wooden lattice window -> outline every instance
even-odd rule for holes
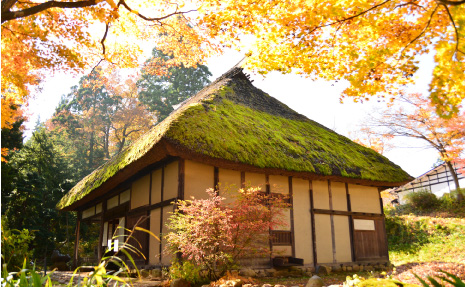
[[[279,245],[292,245],[292,236],[291,231],[272,231],[271,234],[272,244],[276,246]]]

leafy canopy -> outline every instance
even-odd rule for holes
[[[195,67],[186,67],[182,64],[178,65],[170,65],[169,63],[173,57],[163,53],[155,48],[152,52],[152,57],[146,61],[141,70],[141,75],[137,82],[137,86],[139,89],[139,100],[148,107],[149,110],[156,113],[158,122],[162,121],[165,118],[174,110],[174,106],[179,104],[185,100],[199,92],[203,87],[210,83],[209,77],[212,76],[207,66],[203,65],[198,65]],[[165,69],[164,73],[159,72],[161,68]]]
[[[392,98],[403,92],[404,88],[415,81],[414,74],[420,64],[421,56],[432,52],[436,58],[429,90],[431,100],[442,117],[453,117],[458,111],[458,106],[465,97],[465,43],[465,0],[367,0],[345,1],[323,0],[270,1],[234,0],[179,1],[175,3],[156,0],[135,1],[123,0],[87,0],[72,2],[61,1],[27,2],[12,0],[3,0],[1,8],[2,16],[2,103],[2,127],[12,124],[15,113],[10,106],[23,104],[46,73],[58,71],[79,72],[90,69],[102,61],[121,67],[136,67],[143,52],[144,41],[149,40],[176,62],[191,66],[227,47],[235,47],[249,55],[248,66],[263,73],[274,69],[285,73],[293,71],[306,75],[313,79],[346,80],[351,84],[342,94],[357,100],[368,99],[373,96]]]

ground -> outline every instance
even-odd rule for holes
[[[426,262],[424,263],[411,263],[403,264],[394,268],[393,270],[387,273],[388,277],[390,274],[393,278],[406,283],[419,284],[421,283],[412,274],[416,274],[424,279],[428,276],[435,275],[441,275],[439,269],[456,275],[463,280],[465,280],[465,263]],[[254,279],[250,282],[260,286],[264,284],[279,285],[290,287],[297,286],[305,286],[309,278],[310,277],[300,277],[296,278],[268,278]],[[359,276],[367,278],[371,276],[381,276],[379,272],[375,272],[371,273],[367,272],[339,272],[321,276],[326,286],[333,285],[342,285],[347,276],[351,276],[355,274]],[[159,279],[144,279],[140,281],[134,281],[134,286],[138,287],[161,286],[163,285],[163,281]],[[69,272],[54,272],[52,278],[55,282],[63,284],[68,283],[73,272],[67,271]],[[85,276],[89,273],[81,273],[81,276]],[[75,279],[75,283],[79,281],[79,279]]]

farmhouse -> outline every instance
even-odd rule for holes
[[[399,167],[372,150],[361,146],[323,126],[299,114],[252,85],[240,67],[234,67],[196,95],[186,101],[167,118],[133,144],[80,181],[57,205],[60,210],[78,212],[77,238],[79,235],[79,221],[93,221],[100,224],[99,257],[110,242],[117,226],[132,228],[140,218],[148,218],[140,225],[158,235],[167,232],[164,222],[174,209],[173,202],[177,199],[206,197],[205,189],[220,185],[219,194],[223,192],[221,186],[260,186],[264,192],[289,194],[292,208],[286,209],[287,227],[271,231],[270,247],[274,254],[264,262],[254,262],[263,266],[297,263],[309,266],[367,261],[388,262],[387,242],[379,190],[400,185],[412,180],[410,176]],[[136,234],[146,258],[138,258],[137,263],[146,266],[168,265],[172,256],[163,252],[165,243],[141,232]],[[78,258],[77,247],[73,259]]]
[[[425,173],[416,178],[410,182],[394,189],[393,192],[396,192],[398,195],[398,201],[400,204],[404,204],[407,202],[405,196],[410,193],[414,192],[423,191],[428,191],[434,194],[438,197],[442,197],[445,193],[449,193],[457,188],[452,174],[446,163],[444,163],[437,166]],[[451,163],[457,177],[460,186],[465,186],[465,175],[459,172],[459,166],[455,163]]]

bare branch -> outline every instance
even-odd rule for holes
[[[118,6],[120,5],[124,6],[127,10],[135,14],[141,18],[147,21],[160,21],[175,15],[184,14],[197,11],[198,10],[180,11],[178,13],[178,9],[176,8],[175,12],[166,15],[161,17],[151,18],[145,16],[136,11],[129,7],[125,1],[124,0],[120,0],[118,4]]]
[[[49,1],[18,11],[10,11],[9,9],[4,11],[3,4],[2,0],[2,9],[1,18],[2,18],[1,22],[4,23],[4,22],[20,18],[31,16],[51,8],[82,8],[86,7],[93,6],[101,2],[97,0],[84,0],[86,1],[68,2]]]
[[[92,74],[95,70],[104,60],[105,59],[100,59],[100,60],[93,68],[89,74]]]
[[[110,23],[106,23],[106,27],[104,35],[101,41],[100,42],[102,46],[103,54],[104,56],[106,52],[106,50],[104,42],[107,36],[109,29]]]
[[[433,17],[437,10],[439,6],[439,4],[438,4],[433,11],[430,16],[428,21],[426,25],[421,32],[404,47],[400,54],[401,56],[407,48],[413,43],[421,37],[426,31],[430,25]]]
[[[455,31],[456,40],[456,44],[455,51],[452,57],[454,57],[455,56],[457,52],[459,52],[463,54],[465,54],[464,52],[459,49],[459,42],[460,40],[459,33],[452,15],[451,14],[449,9],[446,5],[442,4],[442,5],[446,10],[446,11],[448,14],[450,21],[451,21]],[[465,1],[464,2],[465,4]]]
[[[464,4],[465,4],[465,0],[454,1],[452,0],[436,0],[438,3],[443,5],[458,6]]]
[[[342,22],[346,22],[365,14],[381,6],[382,6],[391,1],[392,0],[387,0],[383,2],[373,6],[368,9],[363,11],[359,13],[344,19],[338,20],[334,22],[323,25],[318,26],[314,28],[303,36],[302,37],[302,38],[307,35],[311,34],[317,30],[322,28],[338,24]]]

